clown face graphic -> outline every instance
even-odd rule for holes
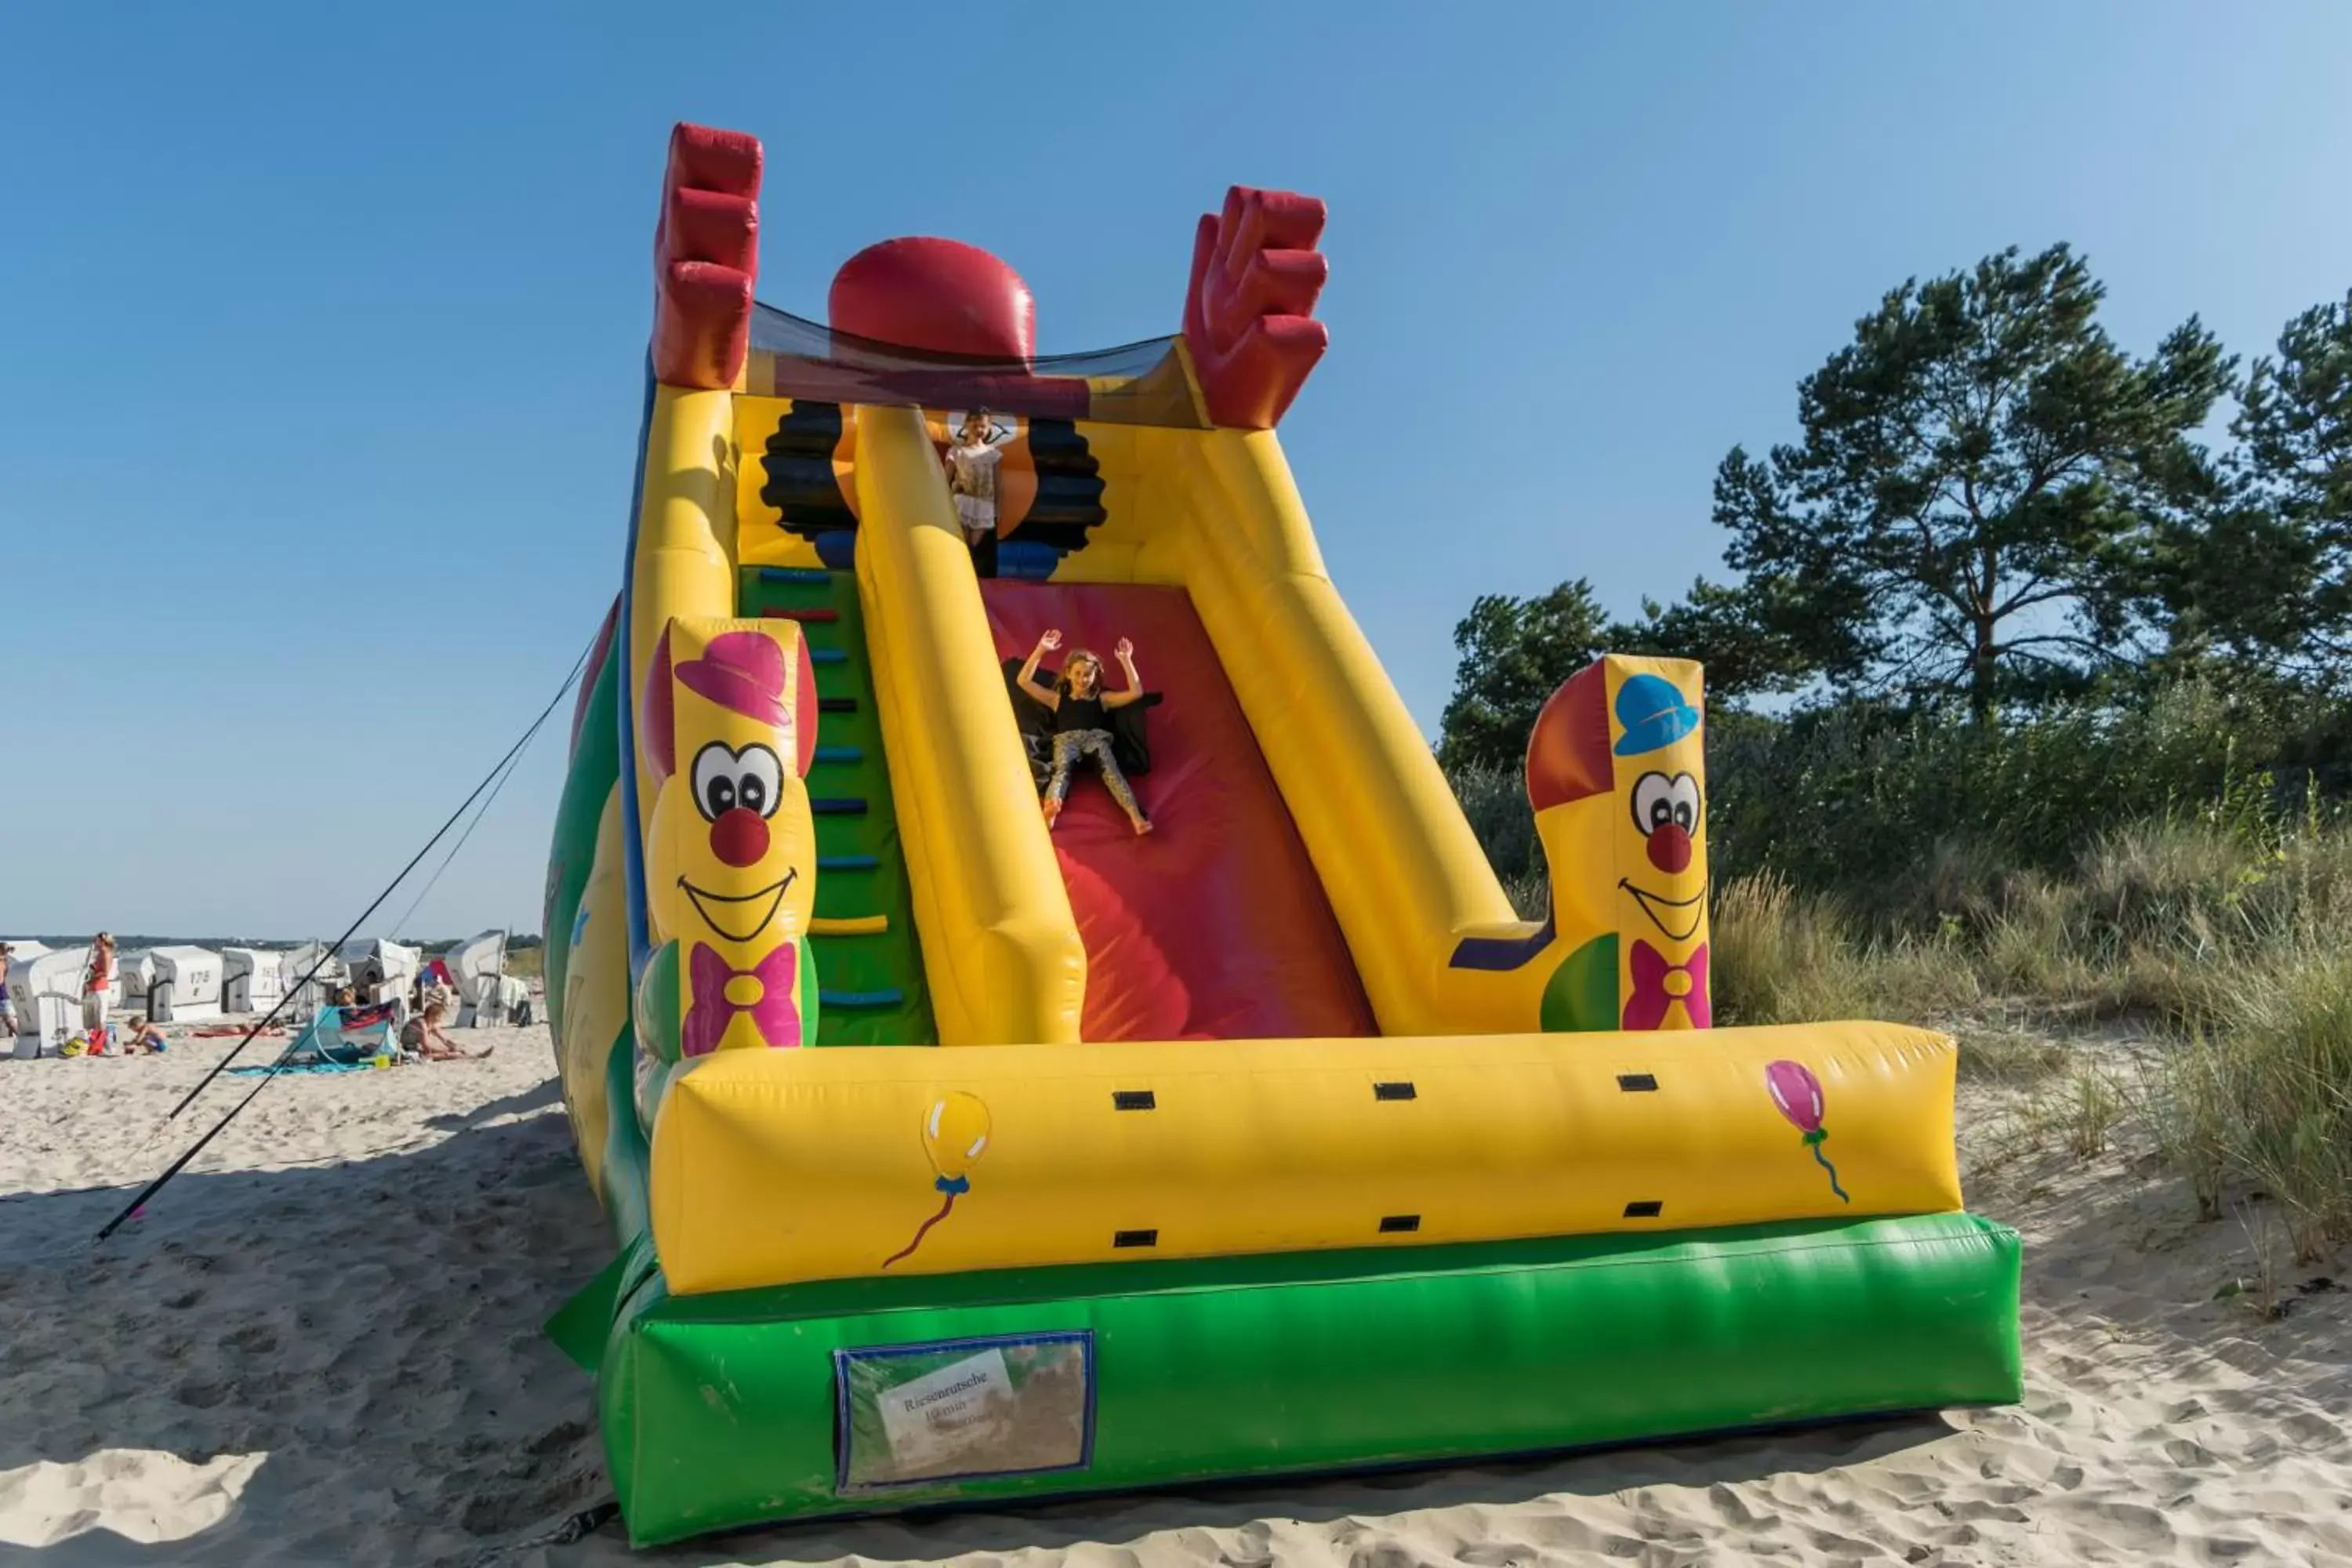
[[[814,747],[815,692],[799,628],[787,623],[730,623],[714,626],[673,623],[648,695],[649,728],[668,742],[666,753],[647,749],[659,783],[651,815],[646,863],[648,914],[658,936],[678,944],[681,961],[682,1055],[692,1058],[728,1046],[799,1046],[813,979],[802,944],[814,902],[814,827],[802,775]]]
[[[1673,661],[1611,660],[1612,754],[1617,795],[1624,804],[1617,834],[1620,1026],[1629,1029],[1706,1027],[1711,1023],[1707,967],[1703,731],[1695,667]],[[1691,689],[1676,678],[1686,671]]]

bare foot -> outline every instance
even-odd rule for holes
[[[1133,832],[1139,837],[1149,835],[1154,831],[1154,823],[1147,817],[1132,818]]]
[[[1063,803],[1049,796],[1045,799],[1042,809],[1044,819],[1050,831],[1055,825],[1062,808]]]

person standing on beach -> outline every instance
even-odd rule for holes
[[[82,1001],[82,1013],[85,1036],[93,1053],[103,1053],[107,1040],[108,993],[113,980],[114,942],[110,932],[100,931],[93,942]]]

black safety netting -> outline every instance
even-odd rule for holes
[[[958,409],[982,408],[1023,416],[1206,429],[1176,338],[1163,337],[1099,351],[1019,359],[987,358],[934,352],[860,337],[763,305],[754,305],[746,390],[752,394],[822,402]]]

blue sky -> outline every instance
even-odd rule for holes
[[[0,790],[0,931],[126,930],[294,936],[340,930],[499,754],[562,677],[618,584],[660,158],[676,119],[752,131],[767,143],[761,297],[814,316],[837,263],[877,237],[941,232],[995,249],[1032,283],[1045,350],[1097,347],[1175,329],[1195,217],[1235,182],[1299,188],[1328,200],[1332,350],[1282,429],[1334,574],[1417,716],[1433,731],[1451,679],[1450,629],[1473,596],[1588,575],[1618,612],[1720,568],[1707,487],[1724,450],[1790,434],[1795,387],[1887,287],[2006,246],[2075,242],[2111,288],[2106,324],[2137,352],[2197,311],[2240,353],[2259,352],[2290,314],[2352,285],[2352,208],[2343,199],[2352,10],[2337,5],[1274,5],[909,7],[718,6],[408,4],[397,6],[122,5],[0,9],[0,665],[9,679]],[[545,736],[410,931],[535,926],[562,737]]]

